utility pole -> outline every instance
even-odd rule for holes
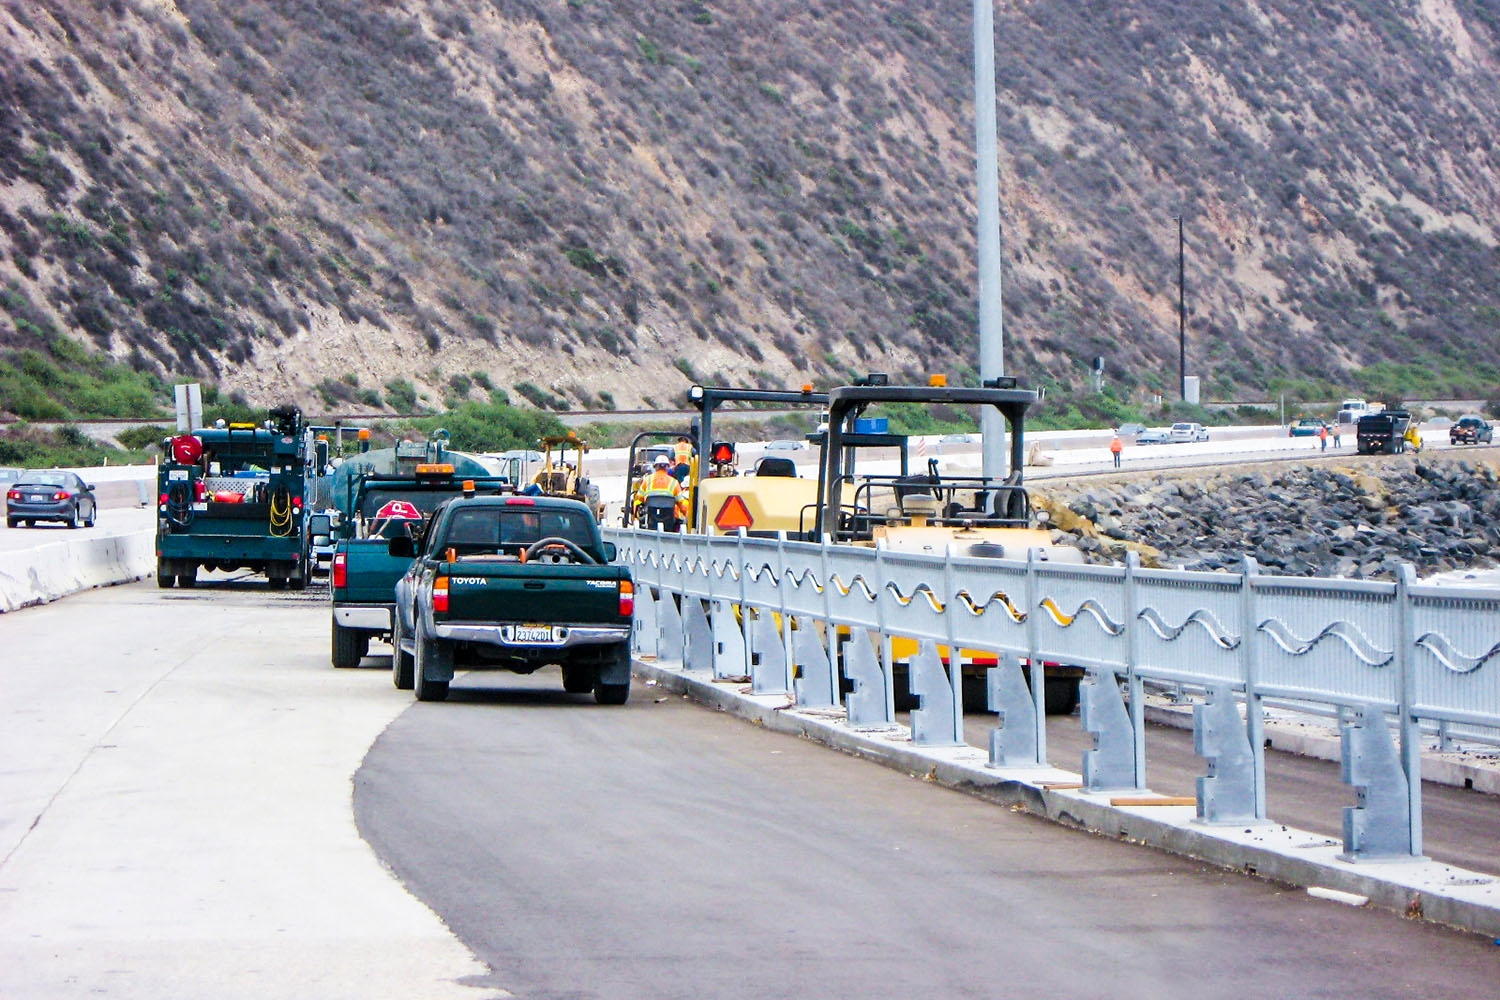
[[[1176,219],[1178,228],[1179,246],[1178,303],[1179,325],[1179,397],[1186,401],[1185,331],[1186,327],[1185,294],[1185,247],[1183,218],[1180,214]]]
[[[994,0],[974,0],[974,101],[976,122],[979,328],[981,385],[1004,375],[1000,229],[994,33]],[[982,476],[1000,478],[1006,474],[1005,420],[996,407],[984,406],[981,411],[982,453]]]

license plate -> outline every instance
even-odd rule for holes
[[[553,626],[537,625],[518,625],[512,627],[512,641],[519,643],[552,643],[557,641]]]
[[[27,502],[41,502],[47,498],[42,495],[31,494],[26,496]]]

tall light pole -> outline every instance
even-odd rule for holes
[[[974,100],[976,124],[980,375],[981,383],[1004,376],[1000,230],[994,39],[994,0],[973,0],[975,70]],[[982,449],[982,476],[1001,478],[1006,470],[1005,420],[996,407],[984,406],[981,413]]]
[[[1185,297],[1185,248],[1183,222],[1183,217],[1179,215],[1176,219],[1179,239],[1178,309],[1179,319],[1179,394],[1181,399],[1186,400],[1185,332],[1186,326]]]

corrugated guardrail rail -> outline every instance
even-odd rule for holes
[[[910,662],[910,692],[922,699],[910,723],[915,744],[937,746],[962,743],[963,694],[960,671],[946,669],[939,646],[991,651],[999,662],[988,674],[989,706],[1002,716],[989,751],[994,767],[1033,767],[1047,760],[1043,685],[1026,685],[1021,660],[1086,667],[1080,714],[1097,747],[1085,754],[1083,782],[1089,790],[1145,787],[1144,683],[1149,680],[1202,686],[1209,698],[1195,709],[1195,744],[1210,766],[1198,782],[1197,813],[1209,824],[1266,820],[1263,699],[1293,699],[1340,708],[1353,717],[1342,727],[1344,780],[1359,789],[1359,805],[1344,810],[1345,854],[1361,860],[1421,856],[1421,722],[1500,727],[1500,592],[1418,584],[1408,565],[1394,582],[1267,576],[1248,557],[1237,574],[1142,569],[1133,556],[1125,566],[1092,566],[903,553],[868,548],[738,536],[673,535],[606,528],[638,583],[638,652],[681,652],[683,663],[724,675],[749,675],[756,693],[788,692],[804,708],[844,704],[851,725],[887,725],[894,720],[892,636],[916,639],[921,649]],[[853,691],[841,699],[840,674],[852,681]],[[1399,720],[1394,743],[1386,714]]]

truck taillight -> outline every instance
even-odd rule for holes
[[[338,551],[333,557],[330,576],[332,588],[343,588],[347,586],[347,577],[346,554]]]
[[[432,597],[432,611],[446,613],[449,609],[449,578],[445,576],[439,576],[434,579]]]
[[[634,590],[632,581],[626,580],[620,583],[619,596],[619,614],[623,617],[629,617],[633,615],[634,603]]]

